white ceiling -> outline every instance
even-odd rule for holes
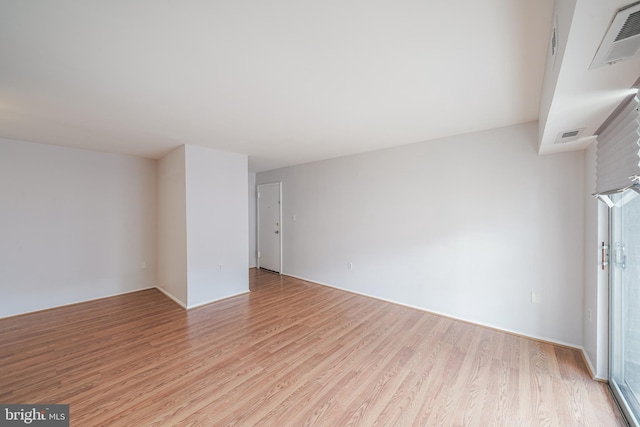
[[[192,144],[248,154],[251,171],[257,171],[530,121],[544,116],[540,152],[545,152],[547,134],[586,123],[595,129],[614,104],[580,111],[592,91],[628,84],[640,75],[640,66],[619,64],[627,70],[608,77],[605,73],[572,79],[572,73],[585,74],[583,61],[589,55],[589,63],[612,15],[617,0],[578,0],[565,54],[552,79],[547,78],[548,105],[540,103],[553,6],[553,0],[342,0],[306,1],[294,0],[174,1],[0,0],[0,137],[157,158],[181,144]]]
[[[559,55],[555,64],[548,60],[543,91],[544,92],[540,115],[541,125],[539,153],[544,154],[581,149],[592,143],[594,133],[608,116],[631,91],[629,89],[640,76],[640,54],[632,59],[590,70],[589,67],[602,40],[617,10],[639,0],[556,0],[554,22],[557,18],[560,44]],[[560,145],[554,143],[561,132],[584,127],[583,137],[578,141]]]

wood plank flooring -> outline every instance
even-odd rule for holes
[[[523,338],[283,276],[252,269],[250,275],[253,292],[185,312],[156,289],[0,320],[0,403],[70,403],[71,426],[309,426],[625,426],[604,384],[591,380],[579,351]]]

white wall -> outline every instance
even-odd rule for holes
[[[257,224],[256,213],[257,215],[256,198],[256,173],[248,173],[248,193],[249,215],[249,267],[252,268],[257,266],[257,251],[256,246],[257,242],[256,238]]]
[[[600,242],[608,242],[608,210],[604,204],[591,197],[595,190],[596,162],[596,146],[595,141],[585,152],[585,231],[584,263],[585,269],[583,332],[584,338],[584,349],[594,375],[599,378],[608,379],[608,269],[602,270],[600,266]]]
[[[551,39],[548,43],[548,48],[545,66],[545,71],[539,111],[539,138],[540,142],[546,127],[552,105],[563,61],[575,10],[577,0],[555,0],[552,18],[552,27],[557,24],[557,49],[555,57],[551,57]]]
[[[246,155],[226,152],[187,144],[185,148],[186,190],[187,269],[188,283],[188,306],[193,307],[233,295],[248,291],[248,265],[247,254],[249,250],[247,189],[248,185],[248,159]]]
[[[13,315],[137,290],[155,285],[156,209],[156,161],[140,158],[0,139],[0,291],[0,317]]]
[[[265,172],[257,174],[257,184],[283,181],[283,229],[284,273],[531,336],[582,346],[583,305],[584,152],[573,152],[541,157],[537,155],[537,123],[514,126]],[[531,303],[532,290],[540,296],[542,304]]]
[[[182,305],[187,307],[187,246],[186,223],[186,194],[185,147],[181,146],[170,152],[158,161],[158,201],[157,205],[158,219],[158,241],[157,254],[158,264],[157,273],[158,287]]]

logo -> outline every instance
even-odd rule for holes
[[[0,404],[0,427],[21,426],[56,427],[69,427],[69,405],[59,404]]]

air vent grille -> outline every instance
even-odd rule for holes
[[[580,132],[579,130],[575,130],[575,131],[566,132],[562,133],[561,139],[562,137],[563,139],[577,136]]]
[[[557,137],[554,143],[557,144],[563,144],[569,142],[575,141],[579,139],[580,135],[584,130],[586,128],[581,128],[560,132]]]
[[[620,61],[633,58],[640,52],[640,0],[617,11],[601,43],[589,68],[592,69],[608,64],[610,65]]]
[[[640,34],[640,10],[629,15],[622,28],[615,39],[616,42],[635,36]]]

